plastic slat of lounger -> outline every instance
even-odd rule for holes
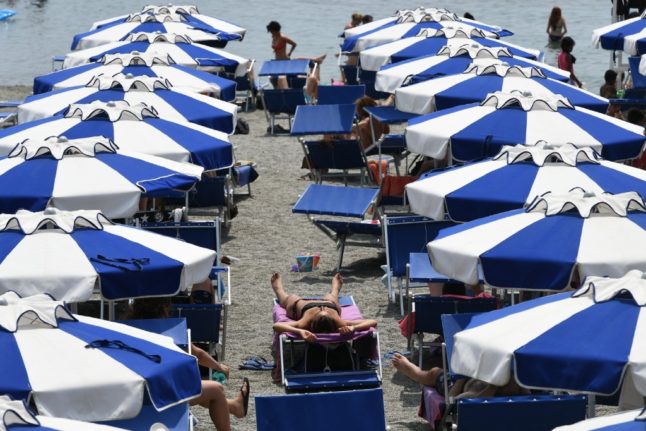
[[[293,207],[292,212],[294,213],[338,216],[362,218],[370,206],[376,199],[379,192],[378,188],[347,187],[315,184],[310,184]]]
[[[219,254],[219,237],[218,218],[214,221],[210,221],[200,222],[194,221],[177,223],[173,222],[169,222],[149,223],[142,225],[142,228],[162,235],[180,239],[194,245],[212,250]]]
[[[297,107],[292,128],[291,135],[296,136],[309,135],[332,134],[347,134],[351,132],[355,113],[355,107],[351,104],[336,104],[334,105],[305,105]]]
[[[161,423],[170,431],[185,431],[189,430],[190,424],[190,414],[188,402],[177,405],[159,412],[151,404],[147,399],[140,412],[135,418],[105,422],[100,422],[103,424],[129,430],[145,430],[160,429],[151,427],[155,424]]]
[[[366,153],[366,155],[374,155],[378,154],[381,149],[381,154],[390,155],[401,155],[407,148],[405,139],[405,135],[401,134],[388,134],[383,136],[378,145],[372,146]]]
[[[459,422],[458,426],[460,431],[480,431],[486,428],[489,431],[549,431],[556,427],[574,423],[585,419],[587,399],[585,395],[533,395],[527,396],[463,399],[458,400],[457,409]]]
[[[118,322],[120,323],[140,329],[171,337],[176,345],[181,346],[188,346],[188,341],[187,324],[185,318],[160,318],[158,319],[143,319],[123,320]]]
[[[318,97],[317,101],[318,105],[350,104],[354,105],[358,99],[365,95],[365,85],[322,85],[318,87]]]
[[[407,122],[411,119],[420,115],[416,114],[413,114],[397,110],[394,106],[377,106],[373,107],[365,107],[366,111],[374,117],[374,118],[382,123],[389,124],[398,124],[402,123]]]
[[[304,430],[313,431],[345,430],[360,431],[382,431],[386,428],[382,388],[336,392],[324,392],[309,394],[297,394],[276,396],[264,395],[255,395],[257,431],[300,431]]]
[[[264,62],[258,75],[259,76],[279,76],[284,75],[284,76],[307,75],[309,68],[309,61],[304,59],[300,60],[272,60]]]
[[[191,335],[192,341],[201,342],[217,343],[220,339],[220,324],[222,317],[223,304],[172,304],[172,314],[177,317],[185,317],[187,326],[191,331]]]
[[[285,374],[285,390],[295,392],[302,392],[320,390],[332,390],[349,389],[372,388],[379,387],[381,382],[376,371],[370,370],[366,371],[358,371],[319,373],[314,374],[304,373]]]
[[[321,141],[306,141],[303,144],[306,149],[309,161],[319,170],[323,169],[348,170],[366,168],[366,160],[362,150],[360,144],[357,140],[338,140],[333,142]]]

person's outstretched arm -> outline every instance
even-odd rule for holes
[[[339,333],[343,334],[347,334],[355,332],[360,331],[377,326],[377,321],[373,319],[364,319],[362,320],[358,320],[344,321],[344,326],[339,327]]]
[[[199,365],[224,373],[228,379],[230,369],[229,367],[216,361],[210,354],[202,349],[192,344],[191,347],[191,354],[197,358]]]
[[[278,333],[282,333],[287,332],[298,335],[307,341],[313,342],[317,339],[315,335],[309,331],[301,328],[302,323],[302,319],[294,322],[278,322],[273,325],[273,330]]]

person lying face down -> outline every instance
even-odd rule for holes
[[[338,298],[343,282],[341,275],[337,273],[333,278],[330,292],[323,296],[323,300],[309,300],[293,294],[289,295],[284,290],[281,277],[275,272],[271,278],[271,285],[280,305],[285,309],[287,316],[294,322],[280,322],[273,325],[273,330],[278,333],[288,332],[298,335],[307,341],[313,342],[317,340],[315,333],[333,333],[350,334],[356,331],[360,331],[377,326],[377,321],[373,319],[353,320],[345,320],[341,318],[341,309]]]

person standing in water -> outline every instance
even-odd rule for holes
[[[546,31],[548,35],[550,45],[556,45],[560,42],[567,32],[567,28],[565,20],[562,15],[561,8],[555,5],[552,10],[549,17]]]

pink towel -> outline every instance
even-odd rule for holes
[[[445,399],[430,386],[424,386],[421,397],[419,410],[418,411],[418,416],[429,422],[431,429],[435,429],[435,422],[442,418],[445,405],[444,404]]]

